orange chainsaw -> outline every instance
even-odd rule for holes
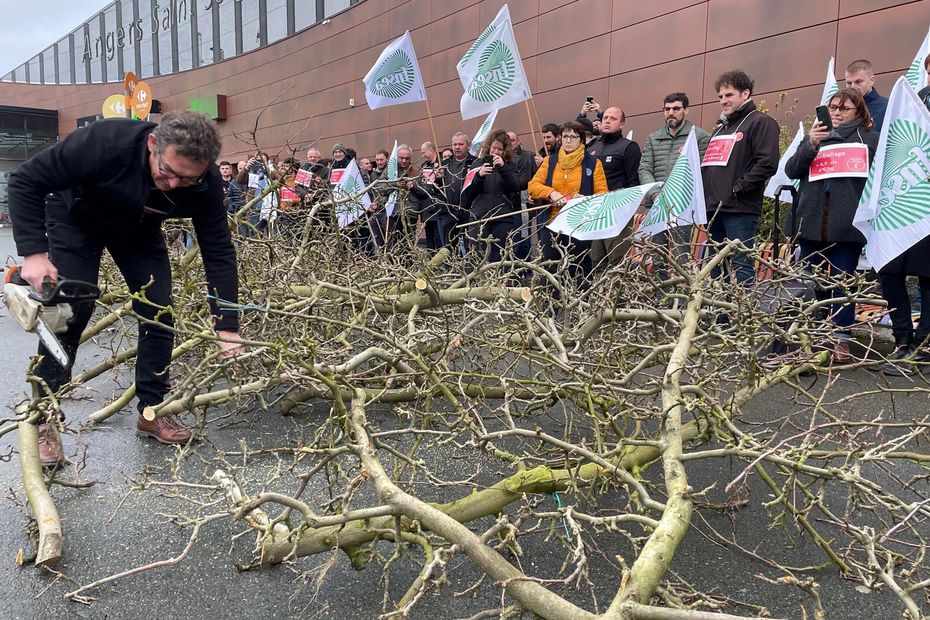
[[[64,332],[68,329],[69,321],[73,318],[75,306],[85,303],[92,303],[99,295],[99,288],[94,284],[77,280],[59,279],[55,285],[45,284],[41,293],[36,291],[22,278],[20,265],[13,265],[7,272],[2,290],[4,302],[11,314],[27,332],[36,333],[50,354],[64,367],[68,366],[69,358],[67,353],[56,335]]]

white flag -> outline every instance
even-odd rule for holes
[[[866,253],[868,262],[877,271],[930,233],[930,138],[930,113],[917,96],[906,77],[901,76],[896,83],[890,96],[877,150],[853,223],[866,237]]]
[[[460,102],[460,108],[463,119],[470,119],[530,98],[531,94],[511,25],[508,6],[504,5],[492,25],[482,33],[458,64],[460,78],[466,86]]]
[[[482,143],[492,128],[495,121],[498,110],[494,109],[487,117],[477,131],[472,141],[472,144],[469,150],[470,154],[474,156],[477,155]]]
[[[785,185],[794,185],[797,189],[799,181],[788,178],[785,172],[786,163],[795,153],[805,134],[803,122],[799,122],[799,129],[779,161],[777,172],[769,181],[764,191],[764,197],[776,198],[775,192],[778,187]],[[839,90],[838,84],[835,78],[835,60],[832,56],[828,63],[827,71],[820,101],[820,105],[827,105],[832,98]]]
[[[907,80],[914,90],[918,91],[928,85],[928,76],[924,66],[924,61],[930,52],[930,29],[928,29],[928,33],[917,52],[917,53],[906,74]]]
[[[646,238],[671,228],[694,224],[700,225],[707,223],[702,177],[700,168],[701,160],[695,132],[692,127],[682,151],[663,185],[662,190],[640,226],[634,234],[635,238]]]
[[[631,129],[627,132],[626,139],[630,140],[631,142],[633,139],[633,130]]]
[[[837,93],[839,89],[838,84],[835,78],[835,60],[832,56],[829,61],[825,80],[821,98],[820,105],[827,105],[832,97]]]
[[[386,167],[387,171],[387,181],[397,181],[398,177],[398,144],[396,139]],[[395,209],[397,200],[397,191],[393,190],[389,196],[385,206],[386,216],[391,217]]]
[[[370,206],[371,202],[367,192],[363,192],[365,185],[363,177],[355,159],[352,159],[342,173],[338,177],[338,181],[333,188],[333,194],[336,201],[346,200],[336,205],[338,223],[340,228],[344,228],[356,220],[365,213]]]
[[[364,78],[366,100],[370,110],[393,105],[426,100],[426,96],[421,74],[409,31],[385,48],[374,65]]]
[[[769,180],[764,191],[764,196],[772,198],[776,198],[776,191],[778,187],[785,185],[792,185],[797,188],[799,185],[799,181],[788,177],[785,172],[786,164],[789,159],[795,154],[801,142],[806,134],[803,122],[799,122],[798,131],[780,159],[776,173]]]
[[[505,22],[509,22],[510,17],[508,4],[504,4],[492,22],[485,29],[472,44],[461,59],[457,64],[457,71],[463,86],[467,89],[472,80],[472,75],[466,72],[466,67],[468,63],[489,37]]]
[[[605,239],[617,236],[627,225],[642,202],[646,193],[658,183],[649,183],[643,185],[617,190],[603,194],[572,199],[562,207],[557,215],[547,226],[553,231],[566,234],[576,239],[583,240]]]

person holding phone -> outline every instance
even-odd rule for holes
[[[469,227],[468,235],[475,241],[474,248],[482,255],[486,255],[489,262],[499,262],[508,237],[519,227],[518,207],[520,184],[513,158],[513,143],[505,130],[492,130],[482,144],[480,152],[485,154],[468,173],[461,197],[461,206],[470,213],[470,219],[476,225]]]
[[[788,177],[800,181],[797,210],[798,234],[801,259],[809,269],[817,274],[840,278],[853,274],[865,243],[863,235],[852,223],[877,148],[878,136],[872,129],[873,123],[864,99],[857,90],[846,88],[835,94],[826,105],[818,108],[818,117],[795,153],[787,162],[785,170]],[[850,304],[833,304],[831,314],[839,339],[833,348],[833,360],[839,364],[853,361],[849,345],[851,338],[850,327],[854,321],[854,306]],[[846,294],[840,286],[830,290],[817,290],[819,299],[840,297]],[[830,116],[823,118],[825,110]]]

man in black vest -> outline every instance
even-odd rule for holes
[[[588,153],[597,156],[602,163],[606,177],[609,192],[639,185],[638,171],[641,157],[641,151],[639,145],[623,136],[625,114],[620,107],[608,107],[604,112],[601,121],[601,136],[587,146]],[[596,267],[605,267],[616,264],[626,256],[631,245],[632,222],[614,238],[592,241],[591,252],[592,264]]]

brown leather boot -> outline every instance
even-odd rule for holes
[[[188,442],[192,435],[191,430],[181,422],[177,416],[171,416],[159,418],[153,421],[148,421],[140,414],[137,420],[137,435],[150,437],[164,444],[180,444]]]
[[[63,461],[60,437],[57,428],[55,424],[45,423],[38,425],[38,448],[41,463],[45,466],[54,466]]]

